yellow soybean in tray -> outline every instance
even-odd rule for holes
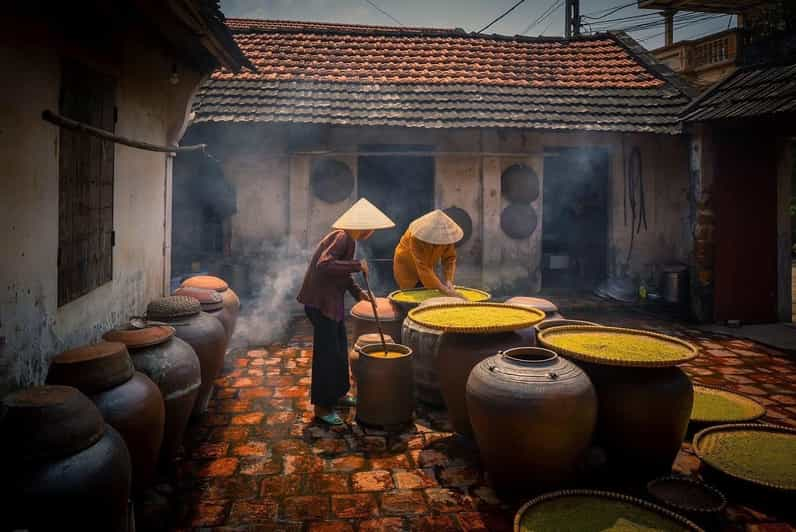
[[[547,347],[564,353],[573,358],[589,362],[617,365],[646,366],[668,366],[682,363],[697,357],[697,350],[690,344],[672,337],[646,331],[606,327],[594,327],[573,326],[550,329],[539,334],[540,342]]]
[[[421,303],[426,300],[431,298],[445,296],[441,291],[434,289],[410,289],[393,292],[390,296],[393,300],[404,303]],[[460,287],[456,287],[456,291],[466,298],[469,301],[475,302],[488,300],[490,296],[486,293],[478,290]]]
[[[544,313],[535,309],[518,307],[496,303],[473,303],[454,305],[442,305],[415,309],[409,312],[409,316],[413,321],[432,328],[453,331],[470,331],[483,330],[484,332],[516,330],[534,325],[544,319]]]

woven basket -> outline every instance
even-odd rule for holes
[[[459,304],[445,304],[416,308],[409,312],[408,318],[424,327],[445,332],[455,333],[488,334],[504,332],[510,332],[530,327],[545,319],[545,313],[537,309],[498,303],[463,303]],[[441,325],[427,320],[428,315],[452,308],[464,308],[471,309],[486,308],[509,309],[522,312],[527,316],[525,319],[508,323],[480,326]]]
[[[789,484],[784,484],[741,474],[727,470],[725,465],[717,462],[711,457],[706,448],[706,438],[716,433],[738,431],[770,432],[790,435],[796,439],[796,429],[770,424],[745,423],[747,424],[730,424],[718,425],[707,428],[696,434],[693,439],[693,450],[704,464],[728,477],[756,485],[790,493],[796,493],[796,482]],[[761,453],[766,451],[760,449]]]
[[[737,423],[750,422],[759,419],[765,415],[766,409],[761,404],[749,397],[720,387],[714,387],[694,384],[694,391],[695,401],[700,389],[705,390],[712,394],[721,396],[730,400],[748,407],[750,413],[746,416],[740,417],[730,417],[710,419],[698,418],[692,416],[690,421],[693,423],[704,424],[716,424]]]
[[[686,518],[665,508],[642,499],[618,493],[613,492],[583,489],[575,489],[571,490],[563,490],[544,494],[533,499],[522,506],[515,515],[514,524],[514,532],[524,532],[521,526],[524,515],[532,507],[558,498],[575,496],[580,497],[591,497],[609,499],[631,504],[669,519],[675,522],[684,528],[693,532],[704,532],[701,528]]]
[[[678,365],[689,361],[699,356],[696,347],[689,343],[670,336],[643,330],[597,326],[565,326],[554,328],[539,332],[538,339],[542,346],[553,350],[564,357],[596,364],[629,367],[668,367]],[[580,333],[598,333],[602,332],[626,334],[654,338],[666,343],[675,344],[686,349],[689,353],[679,357],[666,360],[639,359],[630,359],[600,355],[571,350],[557,346],[552,340],[557,336],[561,336],[567,333]]]
[[[201,304],[197,299],[187,296],[169,296],[153,300],[147,307],[147,318],[154,320],[167,320],[182,317],[191,316],[201,312]]]

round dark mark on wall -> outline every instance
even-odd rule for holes
[[[457,223],[464,233],[463,238],[455,244],[458,248],[459,247],[469,240],[472,234],[472,220],[469,214],[464,209],[454,206],[444,209],[445,214],[446,214]]]
[[[537,226],[538,220],[535,210],[530,205],[515,204],[511,204],[502,211],[500,223],[502,229],[505,234],[514,239],[522,239],[530,237],[533,233]]]
[[[501,176],[501,186],[503,196],[512,203],[530,203],[536,200],[539,196],[539,179],[537,175],[531,168],[524,164],[514,164],[506,169]]]
[[[354,177],[348,165],[340,161],[332,159],[320,159],[313,162],[310,178],[310,184],[314,195],[319,199],[328,203],[337,203],[344,200],[350,196],[354,186]]]

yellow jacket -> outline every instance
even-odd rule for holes
[[[395,250],[393,265],[394,278],[400,289],[415,288],[419,280],[425,288],[442,289],[445,283],[439,279],[435,272],[435,264],[442,262],[444,276],[446,281],[453,283],[456,267],[456,252],[454,244],[444,245],[434,245],[419,240],[413,237],[411,231],[407,229]]]

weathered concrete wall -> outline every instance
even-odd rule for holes
[[[113,260],[113,280],[82,297],[57,308],[58,190],[59,129],[39,118],[44,109],[58,110],[60,83],[60,55],[64,48],[41,27],[22,21],[7,24],[0,47],[0,62],[12,73],[0,87],[0,160],[4,161],[0,172],[0,287],[0,395],[13,388],[43,382],[49,359],[61,350],[97,340],[104,331],[132,315],[141,313],[149,300],[162,294],[169,266],[164,257],[164,246],[168,244],[167,198],[165,194],[171,182],[166,154],[137,150],[119,145],[115,147],[114,222],[116,237]],[[117,79],[117,134],[152,143],[165,144],[180,133],[186,105],[200,79],[200,74],[181,67],[181,82],[175,86],[168,83],[174,59],[141,43],[153,42],[152,36],[131,32],[120,42],[121,62],[102,65]],[[89,50],[73,58],[97,63]]]

